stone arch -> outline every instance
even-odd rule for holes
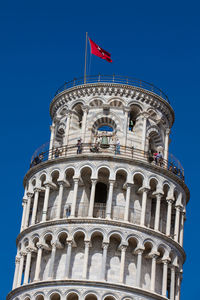
[[[52,291],[49,295],[49,300],[61,300],[61,294],[59,290],[55,290],[57,291]]]
[[[72,291],[68,292],[67,297],[66,295],[66,300],[79,300],[79,295],[77,291]]]
[[[31,300],[31,296],[29,294],[25,294],[23,298],[23,300]]]
[[[93,98],[89,101],[89,105],[92,107],[101,107],[105,102],[103,98],[99,97],[95,97]]]
[[[157,151],[159,151],[163,152],[163,148],[164,146],[161,134],[159,129],[158,126],[154,125],[151,125],[147,130],[147,136],[149,139],[149,151],[151,151],[153,153]]]
[[[98,300],[98,296],[97,296],[96,292],[92,291],[88,291],[83,295],[84,299],[85,300]]]
[[[78,99],[74,101],[73,101],[70,106],[70,109],[73,110],[76,106],[78,104],[82,105],[82,106],[86,104],[85,102],[86,101],[82,99]]]
[[[103,239],[105,239],[106,235],[106,231],[104,229],[100,228],[93,228],[88,234],[88,238],[91,240],[93,236],[94,235],[99,234],[97,235],[102,235]]]
[[[110,293],[105,295],[104,295],[102,299],[105,300],[118,300],[118,298],[114,295]]]
[[[89,168],[91,171],[91,177],[94,177],[95,171],[95,165],[90,162],[85,163],[84,161],[83,163],[81,163],[78,167],[77,173],[78,177],[80,175],[82,170],[85,168]]]
[[[116,97],[117,98],[112,98],[108,100],[108,104],[112,107],[118,107],[122,108],[125,104],[123,100]]]
[[[35,300],[44,300],[44,294],[40,292],[36,295],[35,296]]]
[[[66,104],[62,106],[58,109],[57,114],[58,115],[64,116],[68,113],[69,109],[67,105]]]
[[[133,106],[139,107],[138,108],[141,112],[144,111],[144,106],[140,103],[137,102],[139,101],[131,100],[130,100],[127,105],[128,106],[130,107]]]

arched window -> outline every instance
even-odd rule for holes
[[[98,131],[104,131],[113,132],[113,128],[112,127],[107,125],[102,125],[104,126],[100,126],[98,129]]]

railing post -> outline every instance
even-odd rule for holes
[[[115,82],[115,74],[113,74],[113,82]]]
[[[100,73],[98,76],[98,82],[100,82]]]

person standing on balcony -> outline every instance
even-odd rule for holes
[[[120,142],[118,138],[116,142],[115,154],[120,154]]]
[[[82,152],[82,143],[80,137],[77,142],[77,154],[81,154]]]

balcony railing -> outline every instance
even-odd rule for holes
[[[151,83],[138,79],[112,74],[114,75],[104,75],[100,74],[98,75],[86,76],[86,78],[83,77],[79,78],[74,78],[73,80],[66,82],[56,91],[55,96],[64,91],[75,86],[86,84],[95,83],[100,83],[98,82],[105,83],[110,83],[123,84],[132,86],[142,88],[151,92],[152,92],[161,97],[166,101],[170,104],[170,102],[167,95],[160,89]]]
[[[162,159],[155,160],[153,156],[149,152],[145,152],[139,149],[132,147],[124,146],[120,146],[120,150],[117,149],[116,145],[113,144],[101,146],[97,148],[95,144],[87,143],[83,143],[80,150],[76,145],[71,145],[59,147],[55,148],[51,150],[46,150],[49,144],[45,144],[36,151],[32,157],[31,161],[30,168],[41,163],[41,162],[49,160],[54,160],[60,158],[73,156],[77,154],[80,155],[94,155],[92,156],[101,155],[109,155],[120,158],[127,158],[135,160],[143,161],[150,164],[150,165],[154,165],[160,168],[166,169],[170,171],[183,180],[184,180],[184,170],[179,161],[171,154],[168,155],[168,160]]]

